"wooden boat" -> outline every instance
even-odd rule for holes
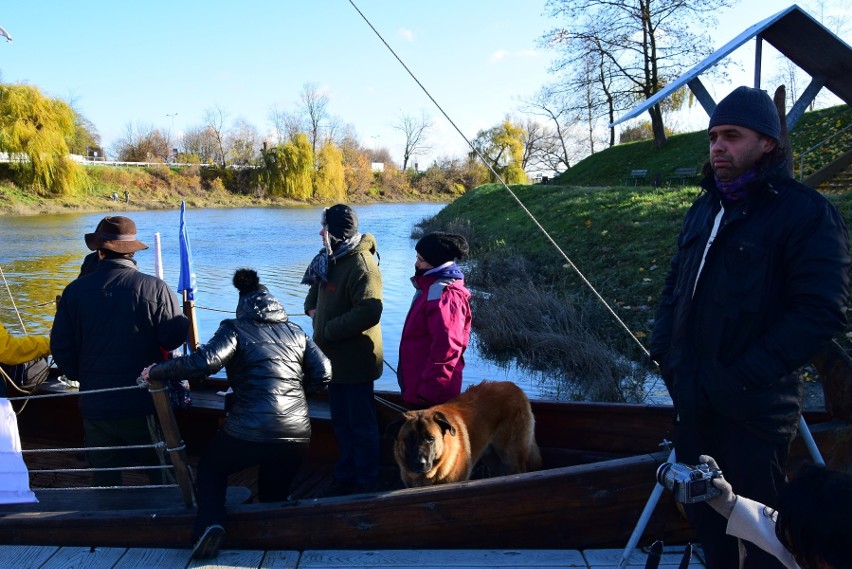
[[[403,489],[390,455],[390,440],[384,440],[385,472],[384,489],[374,493],[318,498],[329,481],[336,450],[325,401],[320,398],[311,400],[313,432],[310,457],[295,485],[291,499],[282,503],[229,503],[226,547],[262,549],[409,548],[624,548],[654,487],[656,469],[669,455],[659,444],[671,436],[672,408],[667,406],[533,401],[537,438],[544,454],[544,469],[524,474],[486,478],[427,488]],[[86,476],[32,474],[32,486],[41,503],[0,506],[0,544],[144,547],[188,547],[195,508],[184,504],[176,488],[60,491],[45,486],[63,486],[62,476]],[[47,442],[82,447],[81,422],[74,397],[57,397],[29,401],[19,418],[24,449],[41,447]],[[187,445],[190,464],[216,429],[223,414],[221,398],[210,391],[195,391],[193,409],[177,412],[177,421]],[[814,437],[830,467],[852,470],[852,424],[834,419],[823,411],[806,415]],[[664,492],[640,543],[661,539],[668,543],[683,543],[694,537],[668,492]],[[382,426],[397,417],[399,398],[384,392],[378,408]],[[808,455],[804,443],[797,439],[792,450],[791,470]],[[41,458],[24,455],[31,470]],[[63,391],[64,386],[48,385],[47,391]],[[231,482],[246,486],[246,477]]]

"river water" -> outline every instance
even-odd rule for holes
[[[230,281],[236,268],[247,267],[257,270],[263,283],[279,298],[294,321],[310,332],[310,319],[303,315],[303,302],[308,286],[299,284],[306,267],[320,247],[320,207],[280,208],[187,209],[186,218],[198,288],[196,300],[200,339],[204,343],[213,333],[222,319],[232,317],[238,296]],[[48,334],[54,313],[53,300],[76,275],[87,250],[82,236],[93,231],[104,213],[21,216],[0,216],[0,265],[5,283],[0,294],[0,320],[12,333],[22,333],[15,307],[19,310],[25,329],[30,334]],[[409,280],[413,272],[415,240],[410,237],[416,223],[437,213],[444,204],[382,204],[355,206],[362,231],[375,234],[378,244],[383,281],[384,309],[381,321],[386,361],[385,372],[375,386],[380,390],[397,390],[396,369],[401,331],[414,289]],[[179,203],[172,210],[115,212],[111,214],[129,216],[137,223],[139,239],[151,247],[136,254],[139,269],[153,275],[155,232],[160,234],[164,280],[176,291],[179,269]],[[499,365],[482,357],[477,348],[475,334],[466,355],[465,386],[485,380],[510,380],[520,385],[531,398],[553,398],[553,382],[535,373]]]

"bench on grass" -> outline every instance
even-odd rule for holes
[[[678,183],[685,186],[687,182],[691,182],[698,174],[696,167],[682,167],[675,170],[673,174],[668,177],[668,183],[670,187],[674,183]]]
[[[624,184],[627,185],[637,186],[644,182],[648,175],[648,169],[634,169],[630,171],[630,175],[624,178]]]

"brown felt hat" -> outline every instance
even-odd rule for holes
[[[104,249],[120,253],[129,253],[147,249],[149,247],[136,239],[137,231],[135,222],[129,218],[121,216],[104,217],[98,225],[94,233],[85,234],[85,243],[90,250]]]

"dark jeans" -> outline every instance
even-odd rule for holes
[[[329,402],[333,426],[339,449],[339,454],[334,473],[336,479],[343,481],[355,481],[358,485],[373,486],[379,481],[380,469],[380,442],[372,382],[353,384],[342,384],[330,383],[329,388]]]
[[[705,414],[690,426],[685,420],[675,427],[675,446],[677,462],[697,466],[700,453],[710,455],[716,460],[736,494],[750,498],[772,507],[776,507],[778,491],[785,482],[789,443],[773,443],[758,438],[750,434],[744,427],[716,414]],[[739,567],[738,539],[726,535],[727,520],[705,503],[685,506],[686,513],[702,544],[705,554],[708,569],[725,569]],[[766,553],[749,542],[742,541],[746,548],[745,569],[783,569],[783,565],[773,556]]]
[[[290,488],[309,448],[309,442],[257,442],[238,439],[219,430],[199,462],[196,486],[198,511],[194,527],[193,542],[202,534],[205,528],[213,524],[223,525],[226,517],[225,502],[229,475],[252,466],[259,465],[258,482],[258,498],[261,503],[287,500]]]
[[[139,445],[151,445],[154,440],[150,429],[158,430],[153,416],[138,416],[112,419],[103,419],[97,420],[83,419],[85,441],[86,447],[113,447]],[[161,466],[160,458],[154,448],[144,449],[100,450],[87,452],[88,462],[92,468],[123,468],[129,466]],[[119,486],[122,482],[122,474],[120,470],[95,472],[93,476],[93,486]],[[168,478],[163,469],[151,469],[145,471],[151,483],[157,485],[163,484]],[[157,435],[158,440],[163,438]]]

